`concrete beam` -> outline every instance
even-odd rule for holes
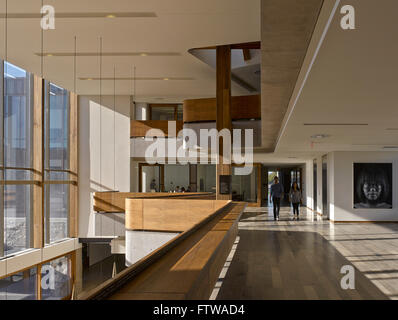
[[[323,2],[323,0],[261,0],[261,17],[262,21],[261,30],[261,51],[262,55],[261,76],[261,105],[262,127],[262,147],[267,150],[274,152],[279,131],[295,86],[312,36]]]

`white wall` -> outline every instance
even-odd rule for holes
[[[396,195],[398,176],[398,172],[397,168],[398,162],[398,152],[333,152],[332,157],[331,175],[333,175],[329,185],[330,187],[330,219],[336,221],[398,221],[398,198]],[[393,164],[393,209],[353,209],[353,162],[365,162],[374,163],[381,162]]]
[[[306,206],[311,209],[314,210],[314,208],[313,203],[314,205],[313,196],[313,162],[311,161],[307,161],[305,167],[306,168],[305,173],[305,180],[306,200]]]
[[[113,96],[102,96],[102,105],[99,104],[99,96],[79,96],[79,237],[92,237],[95,233],[95,219],[98,215],[94,215],[92,193],[96,191],[110,191],[115,190],[127,193],[130,189],[130,96],[117,96],[115,110],[114,109]]]

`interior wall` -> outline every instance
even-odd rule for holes
[[[331,173],[332,177],[330,187],[330,213],[331,211],[330,219],[336,221],[398,221],[398,198],[396,195],[398,176],[398,172],[397,168],[398,162],[398,152],[334,152],[332,155],[332,160]],[[362,163],[393,163],[392,171],[393,205],[393,209],[368,209],[364,208],[358,209],[353,209],[353,162]]]
[[[130,192],[139,192],[139,161],[135,161],[131,159],[130,168]]]
[[[79,237],[91,237],[95,235],[95,220],[98,215],[94,215],[92,194],[96,191],[111,191],[116,190],[122,192],[128,192],[130,189],[130,96],[117,96],[115,106],[113,96],[102,96],[100,105],[100,96],[79,96]]]
[[[311,159],[310,161],[306,161],[305,168],[305,174],[302,175],[305,176],[305,182],[304,180],[305,188],[306,206],[312,210],[314,210],[313,188],[313,162]]]

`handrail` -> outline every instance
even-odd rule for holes
[[[226,205],[219,209],[209,216],[193,226],[193,227],[183,232],[175,238],[172,239],[159,248],[116,275],[116,277],[108,280],[86,293],[81,294],[78,298],[80,300],[99,300],[104,299],[119,289],[128,282],[130,281],[150,265],[157,261],[180,243],[216,217],[230,207],[231,207],[232,201],[228,201]]]

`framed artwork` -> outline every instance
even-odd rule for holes
[[[353,178],[354,194],[354,209],[366,208],[371,209],[392,209],[392,163],[354,163],[354,174]]]

